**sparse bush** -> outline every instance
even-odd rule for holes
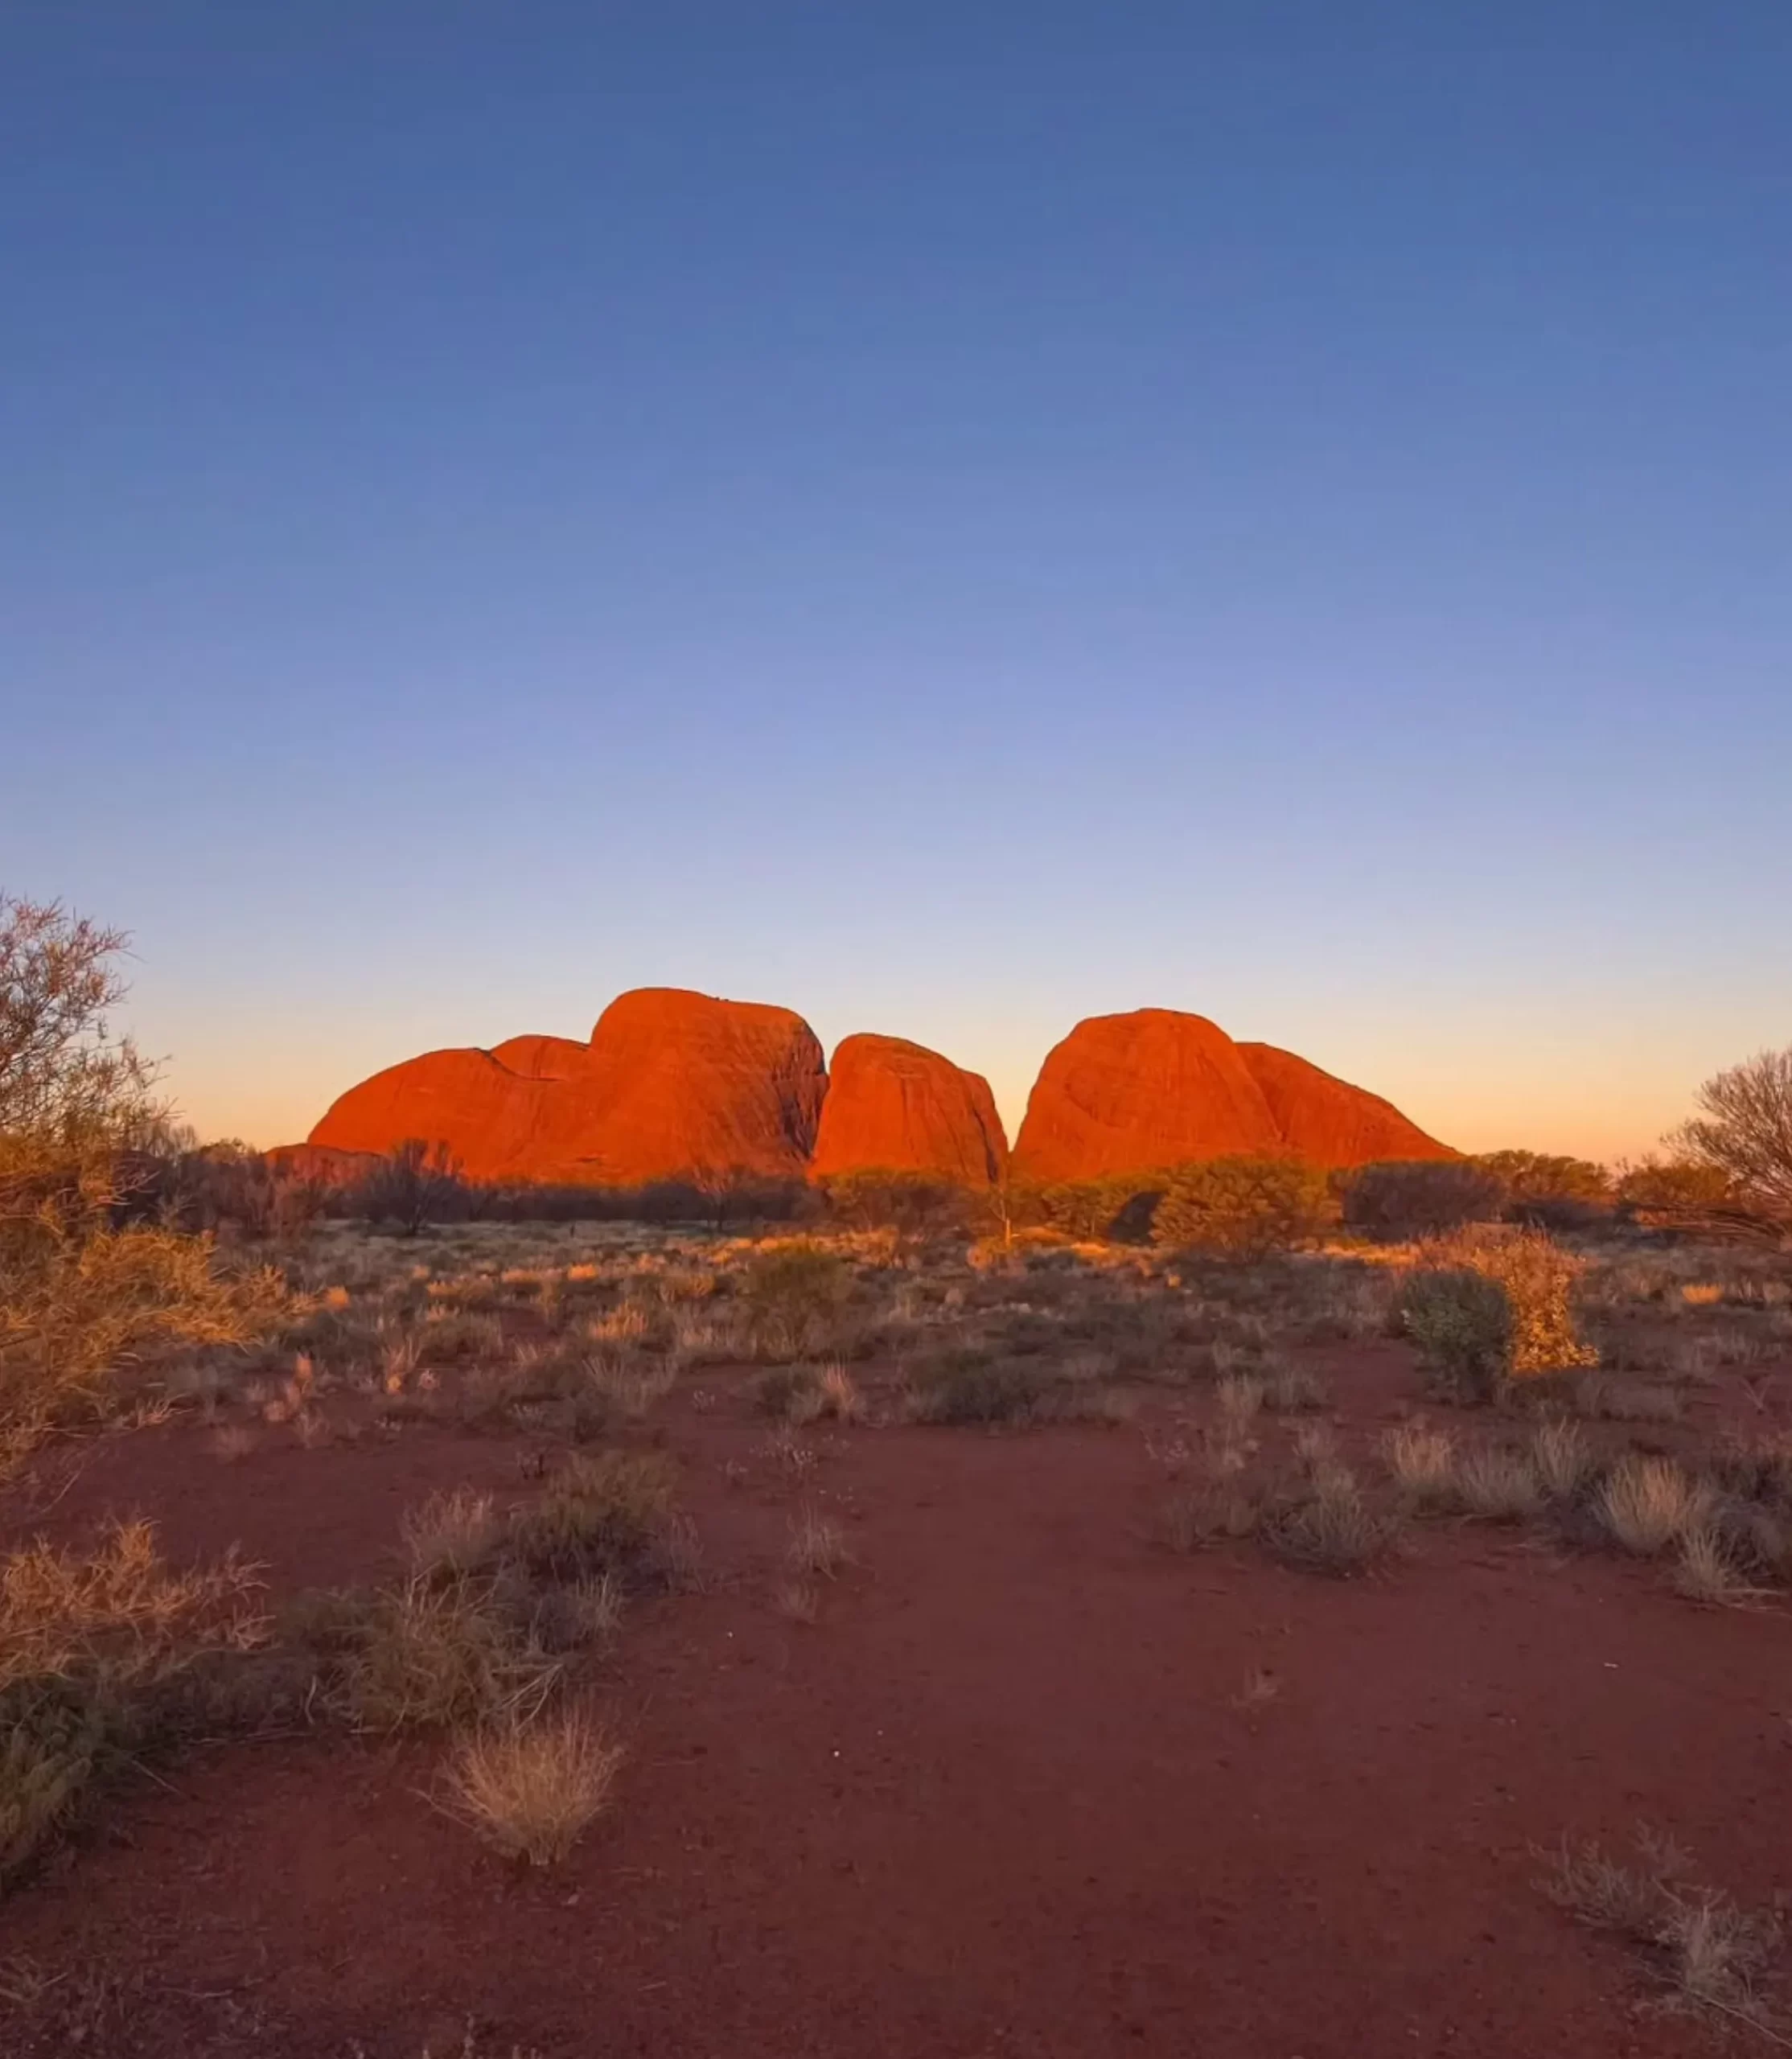
[[[1469,1162],[1498,1182],[1503,1197],[1503,1211],[1508,1219],[1542,1228],[1560,1231],[1591,1227],[1608,1213],[1613,1199],[1610,1184],[1603,1168],[1588,1161],[1518,1149],[1481,1154]]]
[[[1443,1235],[1471,1223],[1495,1219],[1504,1204],[1505,1191],[1498,1177],[1471,1161],[1384,1161],[1362,1165],[1347,1174],[1342,1182],[1342,1219],[1346,1227],[1382,1242],[1394,1242]]]
[[[508,1545],[528,1568],[564,1577],[639,1572],[661,1537],[671,1514],[674,1477],[670,1465],[656,1454],[607,1452],[569,1459],[533,1505],[512,1511]]]
[[[829,1214],[845,1227],[859,1230],[889,1229],[906,1239],[966,1233],[972,1214],[972,1198],[964,1187],[941,1176],[918,1172],[865,1169],[829,1177],[824,1190]]]
[[[1311,1243],[1322,1232],[1332,1210],[1331,1196],[1323,1173],[1293,1158],[1235,1156],[1179,1168],[1170,1174],[1156,1210],[1152,1232],[1155,1242],[1168,1249],[1207,1251],[1236,1259],[1257,1259]]]
[[[558,1670],[555,1660],[531,1640],[490,1580],[416,1575],[392,1590],[312,1597],[293,1612],[294,1632],[317,1654],[327,1707],[359,1728],[384,1732],[509,1719],[540,1708]]]
[[[1648,1157],[1622,1170],[1614,1189],[1619,1206],[1638,1221],[1650,1226],[1666,1226],[1700,1219],[1714,1210],[1738,1205],[1741,1200],[1730,1173],[1720,1166],[1687,1158],[1662,1160]]]
[[[433,1494],[401,1519],[401,1534],[413,1572],[425,1577],[465,1576],[478,1572],[489,1562],[503,1537],[503,1526],[495,1514],[491,1496],[463,1486]]]
[[[812,1505],[805,1503],[791,1524],[787,1561],[794,1573],[832,1578],[849,1557],[845,1539],[838,1526],[821,1515]]]
[[[114,1525],[88,1555],[57,1549],[41,1541],[0,1560],[0,1889],[30,1864],[82,1809],[95,1785],[179,1736],[187,1692],[198,1687],[207,1666],[248,1658],[266,1633],[254,1571],[232,1556],[212,1568],[177,1575],[161,1560],[152,1526],[142,1522]],[[253,1716],[255,1705],[245,1699],[239,1713]],[[215,1713],[226,1714],[220,1693]]]
[[[759,1253],[746,1266],[741,1286],[757,1354],[764,1358],[787,1360],[816,1357],[834,1342],[853,1288],[850,1268],[839,1254],[813,1243],[791,1243]]]
[[[1701,1085],[1697,1097],[1701,1113],[1683,1126],[1671,1140],[1687,1160],[1724,1177],[1743,1202],[1782,1231],[1792,1224],[1792,1046],[1779,1051],[1768,1050],[1713,1076]]]
[[[1779,1953],[1780,1927],[1772,1917],[1745,1913],[1728,1896],[1689,1879],[1690,1860],[1670,1840],[1643,1830],[1638,1835],[1638,1864],[1633,1868],[1621,1865],[1596,1843],[1564,1847],[1553,1856],[1549,1872],[1538,1884],[1551,1900],[1584,1925],[1619,1934],[1642,1951],[1650,1968],[1682,2006],[1709,2008],[1726,2019],[1747,2023],[1782,2041],[1757,1985]]]
[[[1265,1543],[1274,1556],[1303,1569],[1342,1578],[1370,1568],[1387,1554],[1398,1536],[1398,1519],[1371,1503],[1349,1469],[1333,1463],[1317,1470],[1309,1491],[1272,1511],[1262,1531]]]
[[[625,1753],[602,1728],[584,1716],[569,1714],[508,1724],[462,1738],[454,1747],[446,1771],[447,1809],[503,1856],[541,1867],[561,1860],[606,1806]]]
[[[405,1236],[414,1237],[431,1223],[456,1219],[466,1213],[467,1192],[460,1164],[444,1142],[412,1138],[401,1142],[369,1170],[352,1197],[352,1207],[371,1223],[393,1223]]]
[[[914,1421],[947,1425],[985,1425],[1030,1420],[1046,1393],[1046,1383],[1040,1375],[1025,1367],[997,1363],[976,1352],[953,1352],[910,1370],[908,1411]]]

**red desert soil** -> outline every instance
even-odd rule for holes
[[[998,1183],[1005,1172],[1008,1154],[1005,1136],[987,1081],[927,1048],[892,1037],[862,1034],[845,1038],[835,1049],[811,1170],[818,1177],[864,1169],[931,1173],[979,1189]]]
[[[486,2053],[734,2059],[742,2054],[1260,2059],[1691,2054],[1717,2049],[1708,2027],[1638,2008],[1638,1976],[1617,1946],[1576,1929],[1535,1891],[1536,1847],[1654,1823],[1691,1847],[1706,1876],[1758,1903],[1786,1885],[1783,1808],[1792,1683],[1784,1616],[1691,1609],[1645,1572],[1597,1556],[1570,1560],[1494,1530],[1421,1530],[1409,1556],[1377,1578],[1333,1584],[1239,1554],[1178,1559],[1145,1535],[1164,1480],[1136,1424],[992,1433],[910,1428],[809,1432],[820,1463],[798,1484],[750,1408],[745,1374],[691,1379],[657,1412],[704,1538],[708,1590],[639,1604],[598,1696],[631,1743],[614,1811],[558,1873],[512,1872],[427,1803],[434,1753],[319,1737],[220,1747],[114,1801],[97,1835],[0,1908],[0,1954],[117,1979],[117,2008],[85,2052],[120,2059],[417,2059],[426,2041],[451,2052],[471,2017]],[[51,1506],[14,1509],[10,1533],[74,1537],[113,1510],[155,1514],[176,1556],[244,1543],[281,1589],[377,1576],[407,1504],[458,1480],[522,1491],[518,1445],[421,1425],[344,1447],[276,1443],[227,1464],[197,1427],[142,1431],[103,1440]],[[842,1525],[856,1556],[804,1626],[772,1607],[791,1513],[807,1498]],[[1411,1368],[1393,1347],[1326,1354],[1359,1428],[1388,1420]],[[15,2028],[6,2059],[47,2053]]]

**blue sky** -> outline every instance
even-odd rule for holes
[[[1648,4],[22,4],[0,15],[0,884],[127,924],[137,936],[133,1022],[200,1128],[271,1142],[302,1133],[342,1086],[411,1050],[537,1030],[579,1035],[621,988],[671,983],[799,1007],[828,1043],[858,1028],[910,1035],[988,1074],[1012,1124],[1043,1051],[1081,1015],[1148,1004],[1193,1008],[1379,1089],[1452,1141],[1622,1153],[1647,1147],[1716,1066],[1792,1037],[1792,7]]]

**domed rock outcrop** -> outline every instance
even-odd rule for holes
[[[1309,1162],[1331,1169],[1377,1161],[1455,1159],[1459,1154],[1422,1131],[1385,1099],[1335,1077],[1296,1054],[1265,1043],[1247,1042],[1235,1046],[1264,1094],[1286,1149]]]
[[[594,1029],[585,1069],[567,1085],[577,1105],[577,1121],[567,1135],[588,1177],[608,1183],[629,1184],[699,1170],[738,1169],[762,1174],[799,1176],[806,1171],[828,1083],[821,1046],[803,1017],[779,1006],[723,1001],[687,990],[659,988],[626,992],[606,1009]]]
[[[1024,1179],[1050,1182],[1091,1180],[1231,1154],[1272,1153],[1283,1148],[1280,1131],[1262,1091],[1231,1038],[1206,1017],[1168,1009],[1148,1009],[1084,1020],[1049,1053],[1030,1095],[1013,1156],[1014,1172]]]
[[[311,1132],[310,1144],[341,1151],[385,1153],[408,1137],[445,1145],[473,1180],[628,1185],[716,1169],[800,1176],[812,1149],[826,1079],[820,1045],[802,1018],[787,1009],[672,989],[641,989],[620,996],[601,1016],[589,1044],[540,1034],[512,1038],[491,1051],[470,1048],[431,1052],[379,1072],[339,1097]]]
[[[932,1174],[968,1186],[984,1187],[999,1183],[1005,1170],[1009,1149],[988,1082],[926,1048],[897,1038],[860,1033],[845,1038],[834,1051],[811,1169],[817,1178],[869,1169]]]
[[[310,1133],[309,1144],[339,1152],[385,1153],[408,1138],[444,1145],[460,1162],[467,1177],[478,1182],[573,1177],[560,1145],[567,1109],[560,1083],[514,1071],[487,1051],[465,1047],[430,1052],[384,1069],[340,1095]]]

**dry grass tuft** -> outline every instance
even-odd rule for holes
[[[463,1576],[477,1571],[491,1558],[501,1539],[503,1528],[495,1513],[492,1497],[464,1486],[432,1494],[417,1508],[406,1511],[401,1520],[401,1535],[413,1572],[426,1577]]]
[[[1464,1454],[1457,1468],[1456,1486],[1461,1505],[1469,1514],[1489,1521],[1520,1523],[1540,1513],[1543,1498],[1539,1478],[1525,1454],[1500,1445],[1478,1445]]]
[[[791,1523],[786,1560],[795,1573],[832,1578],[850,1556],[845,1539],[840,1527],[824,1518],[811,1505],[805,1504]]]
[[[1727,1894],[1690,1880],[1688,1856],[1670,1841],[1645,1831],[1638,1834],[1638,1864],[1626,1868],[1593,1843],[1560,1849],[1539,1885],[1552,1901],[1589,1927],[1619,1934],[1641,1950],[1677,2007],[1708,2010],[1751,2026],[1779,2043],[1786,2042],[1757,1984],[1772,1967],[1782,1943],[1778,1925],[1771,1919],[1743,1910]]]
[[[1716,1531],[1703,1523],[1681,1536],[1679,1558],[1671,1578],[1675,1590],[1685,1598],[1704,1606],[1748,1607],[1765,1598],[1766,1591],[1749,1582]]]
[[[1608,1474],[1596,1497],[1595,1507],[1601,1523],[1623,1549],[1637,1556],[1655,1556],[1704,1523],[1710,1511],[1710,1492],[1670,1459],[1631,1454],[1623,1458]]]
[[[1398,1518],[1369,1502],[1349,1468],[1334,1464],[1319,1469],[1306,1495],[1272,1512],[1264,1529],[1264,1541],[1275,1556],[1302,1569],[1343,1578],[1367,1569],[1383,1558],[1393,1545],[1399,1531]]]
[[[625,1753],[603,1729],[586,1717],[574,1714],[516,1724],[462,1738],[454,1747],[446,1772],[446,1809],[505,1857],[543,1867],[563,1859],[606,1805]]]
[[[1382,1452],[1387,1468],[1402,1494],[1418,1507],[1438,1508],[1450,1506],[1455,1498],[1455,1441],[1450,1432],[1420,1423],[1408,1423],[1387,1432],[1382,1440]]]
[[[1531,1441],[1531,1463],[1544,1492],[1553,1500],[1566,1501],[1572,1498],[1593,1470],[1593,1457],[1584,1436],[1573,1422],[1554,1418],[1539,1426]]]

